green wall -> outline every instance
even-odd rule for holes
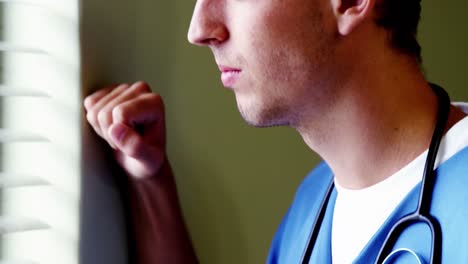
[[[465,11],[468,7],[468,2],[455,0],[441,1],[430,0],[428,1],[423,1],[423,10],[421,24],[419,34],[420,42],[423,49],[423,57],[426,74],[429,80],[444,86],[451,96],[453,100],[461,100],[468,101],[468,32],[466,28],[468,22]]]
[[[166,101],[169,139],[169,153],[177,179],[184,212],[196,249],[202,263],[262,263],[265,259],[270,241],[281,218],[292,198],[295,190],[301,179],[317,161],[315,157],[302,143],[302,139],[290,129],[281,128],[269,129],[255,129],[247,126],[239,116],[232,92],[222,88],[218,70],[208,49],[191,46],[186,39],[187,31],[194,2],[184,1],[174,1],[157,10],[150,7],[149,1],[140,1],[139,11],[140,15],[137,38],[138,44],[137,78],[149,81],[155,90],[163,95]]]
[[[175,172],[185,217],[197,252],[202,263],[264,263],[270,242],[281,219],[293,197],[296,188],[305,174],[318,162],[318,158],[303,144],[302,140],[293,130],[285,128],[257,129],[248,127],[239,116],[233,93],[221,87],[218,70],[208,49],[191,46],[185,41],[194,1],[165,1],[143,0],[134,1],[130,4],[123,0],[107,1],[85,1],[83,34],[85,46],[84,75],[84,94],[107,82],[144,80],[150,83],[155,91],[163,95],[166,101],[169,143],[169,153]],[[468,52],[462,48],[468,46],[468,35],[464,30],[466,22],[462,15],[468,4],[451,0],[442,4],[435,1],[425,3],[421,33],[421,41],[424,51],[425,69],[430,79],[446,86],[456,100],[468,100],[466,85],[468,76],[464,72],[468,63]]]

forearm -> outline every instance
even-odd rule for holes
[[[130,203],[130,209],[133,231],[131,243],[134,243],[134,247],[138,264],[154,264],[159,263],[170,264],[183,263],[185,264],[198,263],[187,229],[185,225],[178,200],[175,183],[170,166],[167,161],[166,164],[161,168],[160,175],[148,179],[138,180],[131,180],[129,193]]]
[[[148,84],[143,82],[138,82],[131,85],[123,84],[102,89],[95,92],[87,97],[84,102],[87,113],[86,118],[96,133],[108,143],[113,149],[115,159],[128,176],[126,195],[126,201],[131,223],[131,245],[134,256],[130,263],[143,264],[187,264],[198,263],[186,228],[183,219],[179,203],[174,179],[165,152],[166,137],[163,99],[157,94],[152,92]]]

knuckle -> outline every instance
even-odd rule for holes
[[[106,110],[102,110],[98,113],[97,117],[98,121],[101,126],[106,126],[110,124],[111,122],[111,118],[109,113],[110,112]]]
[[[125,89],[131,86],[130,85],[129,83],[122,83],[118,85],[114,88],[116,89],[121,88],[125,88]]]
[[[126,120],[127,114],[126,107],[123,106],[123,105],[119,105],[115,107],[114,107],[112,111],[112,114],[113,120],[121,122],[125,120]]]
[[[148,95],[148,99],[151,103],[151,105],[152,105],[158,109],[161,109],[159,110],[164,111],[164,103],[163,99],[159,94],[155,93],[150,93],[152,94]]]
[[[137,81],[139,82],[134,83],[134,85],[133,85],[135,90],[143,92],[150,92],[151,90],[150,86],[147,82],[141,81]]]
[[[87,96],[84,101],[84,103],[85,107],[89,109],[90,108],[95,104],[94,100],[95,101],[92,96]]]
[[[153,103],[157,104],[161,104],[163,100],[162,97],[158,94],[156,93],[152,93],[147,95],[147,99],[151,101]]]
[[[92,108],[99,100],[97,99],[101,98],[102,91],[98,91],[86,97],[84,101],[84,104],[87,109],[92,109]]]
[[[134,83],[129,89],[128,87],[129,95],[136,96],[140,94],[145,94],[151,92],[151,91],[148,85],[143,85],[139,83]]]
[[[89,123],[94,130],[98,135],[102,136],[101,130],[99,124],[97,120],[97,117],[94,111],[92,111],[87,113],[86,117]]]
[[[86,117],[88,121],[91,125],[95,125],[96,123],[96,116],[94,112],[95,111],[89,111],[88,113],[87,111]]]
[[[124,83],[120,84],[114,87],[109,93],[110,94],[114,94],[114,95],[123,93],[125,91],[130,87],[132,87],[127,83]]]

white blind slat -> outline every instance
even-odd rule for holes
[[[0,235],[3,235],[11,233],[30,231],[37,230],[41,230],[50,229],[50,226],[36,219],[16,217],[0,217]]]
[[[49,142],[51,141],[42,136],[32,133],[29,132],[13,131],[6,129],[0,129],[0,143],[24,142]]]
[[[36,97],[51,98],[51,96],[44,92],[39,91],[35,89],[29,89],[15,86],[7,85],[0,85],[0,97]]]
[[[61,17],[61,18],[76,21],[77,17],[76,12],[74,12],[75,6],[71,6],[69,1],[64,1],[63,0],[61,4],[60,1],[48,0],[0,0],[0,3],[29,6],[38,8],[49,11],[53,15]]]
[[[35,54],[48,55],[50,55],[47,51],[39,48],[31,47],[22,45],[12,44],[8,42],[2,41],[0,41],[0,51],[7,52],[18,52]]]
[[[49,185],[49,183],[45,180],[37,176],[26,175],[22,175],[9,173],[0,173],[0,188],[12,188],[17,187],[36,186]]]
[[[0,109],[1,120],[0,129],[0,201],[1,205],[0,224],[0,264],[79,264],[79,232],[80,162],[79,158],[80,112],[80,75],[79,0],[0,0],[2,16],[0,47],[1,63],[0,98],[1,102]]]
[[[38,262],[28,261],[16,261],[10,260],[12,261],[8,260],[0,260],[0,264],[39,264]]]

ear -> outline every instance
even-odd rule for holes
[[[340,34],[344,36],[348,35],[363,22],[366,18],[370,16],[374,7],[376,0],[331,0],[333,10],[335,14],[337,21],[338,30]]]

